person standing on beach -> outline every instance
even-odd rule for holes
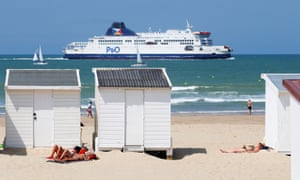
[[[249,99],[247,103],[247,109],[248,107],[249,115],[253,114],[252,113],[252,110],[253,104],[251,100]]]
[[[89,101],[88,108],[87,109],[88,117],[89,117],[93,118],[92,109],[92,101]]]

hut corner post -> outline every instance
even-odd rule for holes
[[[173,160],[173,147],[172,138],[169,140],[171,141],[171,145],[169,149],[166,150],[167,161],[168,160]]]

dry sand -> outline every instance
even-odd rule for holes
[[[290,179],[290,157],[273,151],[261,151],[257,153],[224,154],[219,151],[220,148],[228,148],[239,147],[244,144],[255,144],[263,139],[264,135],[264,116],[258,115],[251,116],[245,115],[228,115],[224,116],[212,115],[207,116],[201,115],[172,115],[172,132],[174,151],[174,160],[165,160],[153,155],[145,153],[126,152],[124,153],[116,150],[108,152],[95,152],[101,159],[92,161],[60,164],[47,162],[45,158],[49,153],[51,149],[7,149],[4,151],[0,151],[0,180],[19,179],[27,180],[42,179],[84,179],[88,180],[93,179],[183,179],[228,180],[264,180],[268,179],[277,180],[283,180]],[[93,121],[84,117],[82,119],[85,125],[82,136],[83,141],[90,147],[93,128]],[[0,141],[3,136],[4,128],[0,118]]]

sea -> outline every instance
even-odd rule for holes
[[[265,110],[265,83],[261,76],[262,73],[300,73],[300,55],[233,55],[233,57],[228,59],[204,60],[148,60],[144,61],[149,68],[165,68],[172,84],[171,103],[171,112],[181,114],[191,113],[196,114],[245,114],[248,112],[247,107],[247,101],[250,99],[253,103],[253,113],[259,114],[263,114]],[[94,76],[92,73],[92,68],[97,67],[124,67],[131,68],[131,65],[137,62],[134,60],[68,60],[63,58],[62,55],[44,55],[45,60],[49,63],[46,65],[34,65],[32,62],[32,55],[0,55],[0,116],[5,116],[5,85],[6,69],[79,69],[81,82],[81,110],[82,114],[86,114],[86,109],[89,101],[94,99]]]

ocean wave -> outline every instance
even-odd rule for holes
[[[193,90],[199,87],[197,86],[181,86],[179,87],[172,87],[172,91],[182,91],[189,90]]]
[[[30,60],[31,62],[32,58],[33,57],[12,57],[10,58],[6,57],[2,57],[4,58],[0,58],[1,61],[5,61],[5,60],[9,61],[16,60],[16,61],[23,60],[28,60],[28,61]],[[45,60],[68,60],[68,59],[61,57],[44,57]]]
[[[228,57],[230,58],[226,58],[226,60],[235,60],[235,57]]]
[[[61,57],[46,57],[45,60],[68,60],[68,59]]]
[[[239,97],[232,98],[216,97],[182,97],[180,98],[172,98],[171,100],[171,104],[177,104],[192,103],[199,102],[216,103],[224,103],[241,102],[247,102],[250,98],[252,102],[262,103],[265,102],[265,98],[264,97],[258,98],[253,98],[247,97],[243,98]]]
[[[254,98],[256,99],[252,98],[252,99],[250,98],[204,98],[204,101],[207,102],[215,103],[230,102],[246,102],[250,99],[251,99],[252,102],[265,102],[265,99],[263,98]]]
[[[211,87],[209,86],[175,86],[177,87],[172,87],[172,91],[181,91],[194,90],[200,88],[205,88],[206,89]]]
[[[213,92],[208,92],[208,95],[212,95],[225,96],[232,95],[230,96],[234,95],[238,95],[240,93],[237,91],[211,91]]]
[[[19,57],[17,58],[13,58],[9,60],[32,60],[32,58],[30,57]]]
[[[188,95],[189,96],[193,95],[194,96],[198,96],[199,92],[193,91],[173,91],[172,94],[174,96],[179,96],[177,95],[181,96],[185,96]]]
[[[171,104],[178,104],[187,103],[191,103],[196,102],[201,100],[201,98],[172,98],[171,100]]]
[[[219,114],[217,115],[230,114],[248,114],[248,110],[221,110],[217,111],[213,110],[209,110],[207,111],[179,111],[173,112],[171,113],[180,114],[197,114],[212,115]],[[265,110],[261,109],[256,109],[258,110],[252,110],[253,114],[261,114],[265,113]]]
[[[87,85],[83,85],[82,83],[81,89],[90,89],[94,88],[94,87]]]

